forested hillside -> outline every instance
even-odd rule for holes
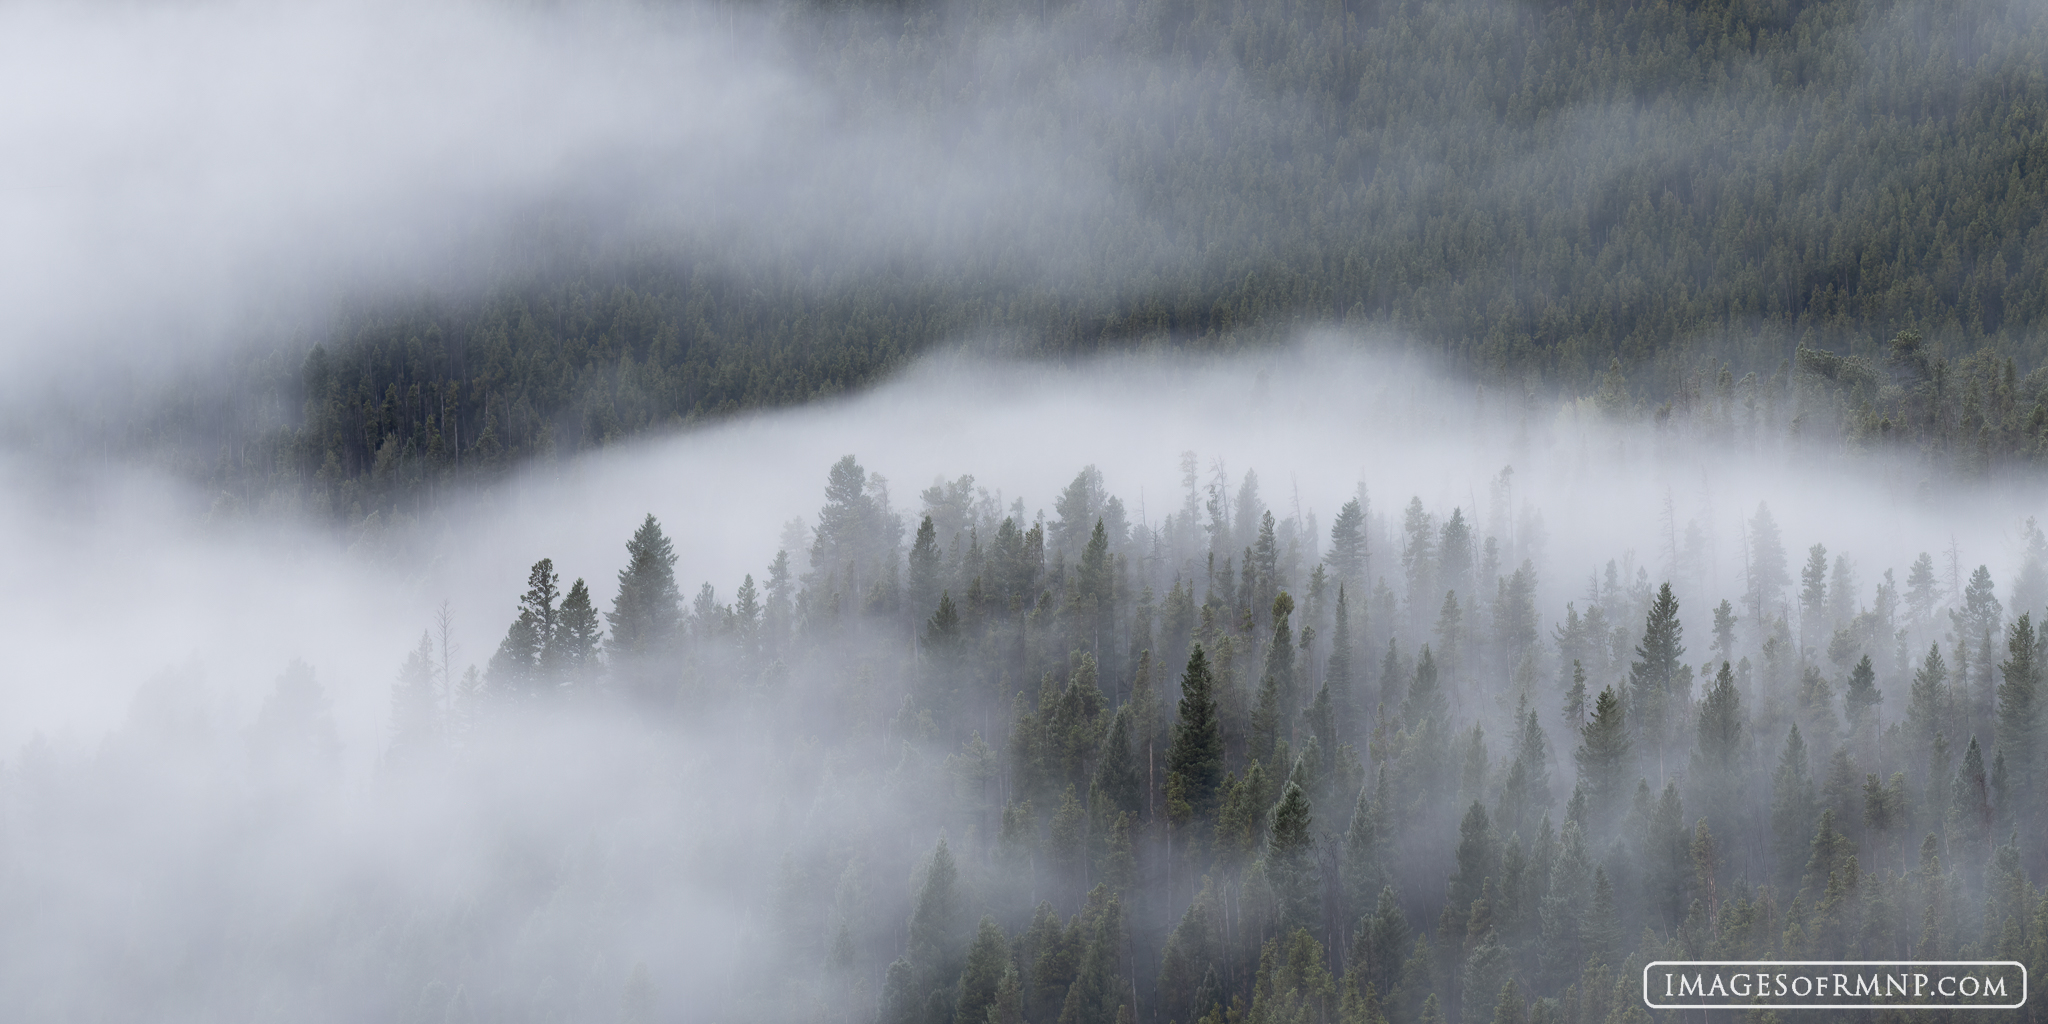
[[[155,683],[97,756],[67,761],[40,741],[23,752],[0,891],[25,908],[21,936],[75,929],[34,887],[69,891],[63,850],[93,850],[91,808],[133,788],[160,804],[130,828],[182,851],[132,884],[143,894],[217,859],[257,870],[223,876],[198,928],[209,943],[133,946],[118,994],[0,971],[47,1007],[148,1004],[326,1019],[735,1019],[900,1024],[1181,1022],[1600,1022],[1642,1020],[1641,967],[1651,959],[2010,959],[2048,967],[2040,693],[2048,657],[2048,537],[2029,519],[2009,580],[1943,552],[1830,550],[1830,537],[1787,536],[1767,503],[1744,511],[1739,577],[1719,576],[1695,520],[1656,576],[1630,552],[1599,565],[1548,565],[1540,510],[1516,506],[1504,472],[1480,508],[1441,508],[1358,489],[1338,510],[1276,514],[1251,471],[1235,477],[1188,454],[1177,509],[1146,524],[1087,467],[1040,514],[1005,506],[971,476],[935,482],[904,512],[851,455],[829,468],[822,508],[756,578],[688,586],[689,554],[646,516],[616,566],[534,562],[490,656],[463,670],[443,617],[399,664],[377,787],[334,803],[335,730],[311,668],[281,676],[238,755],[188,692]],[[279,877],[267,852],[367,842],[354,828],[385,836],[355,868],[306,867]],[[210,787],[179,787],[165,765],[203,766]],[[600,603],[582,575],[617,571],[615,598]],[[685,883],[731,902],[673,899]]]
[[[1631,384],[1620,405],[1651,409],[1717,388],[1790,389],[1803,374],[1841,385],[1854,429],[1971,469],[2036,454],[2043,420],[2048,140],[2048,27],[2037,8],[1864,0],[1770,3],[1241,2],[1234,0],[1013,6],[971,3],[777,10],[773,42],[844,104],[843,117],[888,110],[964,147],[993,132],[1058,156],[1101,190],[1099,217],[1045,217],[931,253],[946,217],[880,238],[863,259],[838,258],[817,234],[870,232],[860,221],[755,237],[577,228],[574,214],[543,210],[493,259],[507,267],[481,289],[358,303],[326,335],[285,345],[231,376],[257,386],[230,405],[287,411],[260,441],[210,399],[168,414],[159,434],[200,437],[198,463],[236,503],[279,502],[353,519],[415,499],[455,472],[592,447],[645,430],[857,389],[938,344],[995,336],[1012,350],[1060,359],[1154,341],[1199,350],[1261,343],[1315,323],[1391,331],[1489,384],[1555,397],[1593,394],[1614,364]],[[1899,353],[1901,331],[1923,340]]]

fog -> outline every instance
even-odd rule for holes
[[[651,512],[674,541],[685,600],[705,581],[727,605],[745,574],[762,582],[793,518],[807,544],[831,464],[849,453],[886,482],[893,509],[914,523],[923,487],[971,473],[989,511],[1050,519],[1060,491],[1093,464],[1137,531],[1159,530],[1185,501],[1180,453],[1195,452],[1206,489],[1220,460],[1230,494],[1251,469],[1276,517],[1300,523],[1300,572],[1315,562],[1339,505],[1364,490],[1380,518],[1418,497],[1439,521],[1455,507],[1536,567],[1538,620],[1545,636],[1609,558],[1630,559],[1664,581],[1665,500],[1712,539],[1712,559],[1680,576],[1683,621],[1703,657],[1714,601],[1742,597],[1743,521],[1768,501],[1791,552],[1823,541],[1867,582],[1953,543],[1964,571],[1985,563],[2004,589],[2025,556],[2021,517],[2042,507],[2038,489],[1931,493],[1881,458],[1822,458],[1779,444],[1729,444],[1466,385],[1356,339],[1315,335],[1275,353],[1200,361],[1144,354],[1060,370],[963,353],[929,360],[868,395],[643,442],[518,474],[410,530],[350,539],[295,525],[207,524],[177,482],[137,469],[65,473],[13,459],[3,513],[17,579],[1,611],[18,636],[0,693],[6,759],[7,1001],[22,1019],[353,1019],[414,1011],[437,1019],[457,997],[477,1016],[609,1019],[645,963],[659,1015],[778,1019],[860,1012],[818,1005],[822,974],[773,925],[783,856],[837,858],[818,898],[830,903],[851,854],[878,915],[860,955],[887,961],[908,905],[903,873],[950,827],[917,797],[930,783],[885,722],[901,680],[879,679],[881,705],[848,717],[848,677],[827,648],[797,659],[784,689],[763,691],[735,676],[687,674],[673,714],[591,704],[500,708],[443,697],[478,719],[461,745],[412,767],[391,764],[395,673],[445,600],[453,613],[453,670],[486,662],[511,619],[530,564],[544,557],[611,608],[627,535]],[[274,681],[295,657],[309,664],[331,708],[337,751],[278,724]],[[1374,575],[1399,578],[1398,518],[1369,529]],[[870,640],[845,637],[852,660],[886,667],[867,646],[894,633],[878,623]],[[1887,721],[1901,714],[1903,677],[1884,678]],[[1491,716],[1488,687],[1466,694],[1467,712]]]
[[[987,912],[1026,987],[986,1020],[1182,1021],[1253,996],[1262,945],[1308,934],[1355,1001],[1375,976],[1390,1020],[1483,1020],[1508,975],[1555,1020],[1602,1020],[1600,994],[1650,956],[1704,949],[1697,916],[1758,896],[1756,954],[1793,957],[1799,928],[1834,943],[1866,877],[1868,952],[1990,953],[2002,938],[1998,887],[2042,866],[2030,832],[2042,736],[1993,697],[2015,620],[2048,611],[2047,484],[2025,477],[1928,479],[1924,459],[1832,441],[1796,385],[1709,398],[1661,416],[1471,379],[1412,337],[1353,325],[1211,339],[1224,356],[1154,347],[1058,364],[1010,358],[1014,337],[957,336],[867,392],[527,462],[411,518],[333,525],[228,510],[187,474],[52,438],[167,381],[205,380],[250,345],[291,366],[339,310],[411,295],[464,296],[573,253],[704,252],[733,272],[918,274],[970,260],[1039,288],[1110,288],[1260,239],[1244,222],[1296,209],[1263,192],[1217,223],[1151,171],[1190,152],[1153,138],[1117,152],[1102,139],[1130,118],[1185,126],[1222,110],[1251,150],[1305,114],[1295,99],[1183,69],[1106,58],[1060,92],[1037,79],[1095,20],[963,19],[925,64],[871,68],[867,15],[770,8],[335,2],[0,6],[0,220],[1,532],[10,555],[0,679],[0,1017],[19,1021],[694,1020],[981,1021],[967,943]],[[517,652],[522,600],[543,558],[600,613],[630,609],[628,540],[650,515],[674,546],[675,630],[566,669]],[[1546,187],[1695,153],[1656,109],[1586,103],[1554,139],[1474,172]],[[1218,665],[1217,750],[1205,808],[1166,777],[1194,644]],[[1592,735],[1584,706],[1606,687],[1658,715],[1601,783],[1572,756]],[[1653,594],[1670,582],[1685,633],[1682,682],[1643,683]],[[1461,125],[1459,113],[1392,131],[1381,171],[1426,181],[1448,173],[1415,138]],[[1709,682],[1725,657],[1743,709],[1718,769],[1706,750]],[[1340,580],[1332,528],[1355,499],[1368,561]],[[1548,873],[1518,906],[1491,887],[1526,850]],[[1814,832],[1821,775],[1863,867]],[[1963,677],[1911,696],[1922,652],[1937,642]],[[1788,578],[1757,585],[1758,523],[1775,523]],[[1771,777],[1795,725],[1811,735],[1810,776]],[[1275,841],[1298,787],[1314,854]],[[1738,156],[1755,160],[1803,109],[1776,110]],[[904,100],[914,76],[961,84],[934,110]],[[1801,555],[1818,544],[1822,596],[1802,603]],[[1376,946],[1386,907],[1423,946]],[[1438,578],[1429,545],[1458,536],[1464,561]],[[915,538],[926,514],[942,521],[921,578]],[[1926,553],[1935,569],[1910,614],[1909,567]],[[1317,711],[1346,629],[1352,667]],[[1332,896],[1305,911],[1309,856]],[[1883,698],[1844,697],[1866,666]],[[1738,616],[1717,654],[1714,606]],[[1598,606],[1599,636],[1566,635]]]
[[[854,46],[868,31],[860,15],[844,15],[835,30],[775,9],[712,5],[430,3],[336,0],[292,4],[200,0],[170,5],[20,2],[0,10],[0,87],[19,100],[1,111],[0,294],[12,318],[0,355],[38,381],[88,358],[116,357],[160,373],[186,359],[323,330],[343,299],[426,292],[459,293],[552,259],[547,249],[708,251],[732,267],[801,257],[825,270],[885,265],[913,273],[957,260],[990,237],[1025,243],[1012,272],[1057,283],[1065,275],[1054,249],[1123,208],[1100,165],[1044,146],[1062,130],[1040,130],[1028,145],[1010,128],[1092,99],[1014,93],[933,110],[908,108],[892,86],[893,69],[819,59],[811,33],[830,30]],[[962,40],[945,62],[970,62],[985,43],[997,74],[1040,59],[1030,44],[1000,48],[986,30]]]

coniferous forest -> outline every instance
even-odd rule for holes
[[[1026,187],[868,230],[861,260],[840,253],[863,228],[847,210],[769,210],[753,239],[687,223],[659,237],[542,203],[487,245],[491,271],[469,286],[351,302],[327,321],[251,348],[214,381],[185,385],[125,426],[127,444],[173,452],[234,505],[297,509],[350,522],[417,509],[445,482],[753,408],[793,405],[873,385],[931,349],[976,339],[1051,360],[1154,344],[1205,352],[1260,344],[1313,323],[1395,333],[1460,373],[1550,399],[1592,396],[1617,372],[1647,416],[1723,394],[1757,402],[1810,385],[1831,389],[1852,414],[1836,436],[1913,451],[1942,471],[2039,464],[2048,423],[2041,331],[2048,323],[2043,56],[2048,24],[2033,6],[1870,1],[1533,3],[1195,0],[1005,5],[966,1],[734,9],[853,120],[883,112],[932,126],[943,146],[970,149],[987,133],[1062,156],[1079,199],[1050,208]],[[949,215],[976,235],[950,246]]]
[[[35,96],[0,116],[53,181],[0,180],[0,488],[10,582],[0,604],[0,1021],[981,1024],[1624,1024],[1692,1018],[1645,1002],[1653,961],[2012,961],[2048,973],[2048,15],[2035,5],[1941,0],[902,0],[741,3],[316,5],[220,10],[0,8],[0,90]],[[1732,1010],[1748,1020],[2048,1021],[2038,997],[2015,1009]],[[376,78],[378,134],[315,102],[236,108],[252,81],[329,97]],[[165,99],[67,118],[60,65]],[[195,203],[215,236],[65,218],[76,196],[118,218]],[[301,177],[316,187],[218,219],[205,197]],[[321,162],[432,184],[362,197],[323,179]],[[177,149],[217,117],[285,145]],[[554,110],[517,87],[555,75],[595,83]],[[187,16],[241,45],[187,52]],[[300,34],[341,38],[332,67],[296,49]],[[271,250],[236,236],[306,233]]]

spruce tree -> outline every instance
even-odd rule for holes
[[[602,633],[586,582],[579,577],[574,582],[558,611],[558,624],[551,642],[552,660],[558,667],[564,678],[571,683],[588,683],[597,669]]]
[[[998,991],[1007,972],[1013,974],[1009,946],[994,918],[986,915],[981,918],[976,936],[968,951],[964,967],[958,983],[959,994],[955,1009],[955,1020],[980,1022],[987,1021],[990,1008],[998,1004]]]
[[[1215,819],[1224,772],[1224,749],[1217,703],[1212,693],[1212,680],[1202,645],[1194,645],[1181,681],[1182,695],[1167,757],[1169,815],[1177,827],[1189,824],[1211,825]]]
[[[1321,887],[1313,852],[1312,819],[1309,798],[1299,783],[1289,782],[1273,814],[1266,852],[1266,872],[1278,902],[1280,927],[1283,935],[1298,928],[1319,927]]]
[[[1678,618],[1678,604],[1669,584],[1665,583],[1660,588],[1646,618],[1642,643],[1634,649],[1637,660],[1630,667],[1630,704],[1637,735],[1644,741],[1646,756],[1652,749],[1661,752],[1668,718],[1689,705],[1690,694],[1682,691],[1681,659],[1686,650],[1682,645],[1682,627]]]
[[[1791,729],[1773,777],[1771,821],[1780,880],[1788,891],[1804,863],[1804,853],[1810,833],[1807,825],[1813,820],[1815,800],[1814,787],[1810,776],[1807,750],[1798,728],[1795,724]]]
[[[2010,627],[2007,637],[2008,658],[1998,666],[2002,679],[1997,689],[1996,745],[2005,758],[2013,787],[2019,792],[2033,793],[2041,781],[2038,773],[2041,739],[2041,714],[2038,697],[2040,670],[2035,663],[2036,639],[2030,613],[2023,613]]]
[[[677,557],[655,518],[649,513],[626,545],[629,560],[618,576],[618,591],[611,611],[605,614],[609,631],[604,646],[616,664],[622,659],[638,659],[665,654],[681,622],[681,599],[673,571]]]
[[[1327,557],[1339,585],[1340,597],[1345,587],[1357,588],[1365,584],[1368,547],[1364,531],[1366,517],[1362,504],[1356,497],[1343,505],[1332,524],[1330,549]]]
[[[1905,730],[1912,743],[1915,758],[1931,756],[1937,738],[1946,734],[1949,729],[1949,698],[1946,685],[1947,669],[1937,644],[1931,644],[1922,665],[1915,673],[1909,695],[1905,718]]]
[[[1602,691],[1595,703],[1593,716],[1581,731],[1581,744],[1575,753],[1579,784],[1589,805],[1595,836],[1604,837],[1607,829],[1619,814],[1629,765],[1630,743],[1620,700],[1611,687]]]
[[[1875,685],[1875,671],[1870,657],[1865,654],[1851,671],[1848,685],[1844,693],[1844,711],[1852,734],[1862,734],[1866,729],[1875,726],[1875,710],[1882,700],[1882,695]]]
[[[1425,643],[1418,659],[1413,680],[1400,706],[1400,712],[1404,726],[1411,732],[1419,731],[1427,724],[1432,724],[1441,731],[1449,726],[1449,702],[1438,682],[1437,668],[1429,646]]]
[[[1760,624],[1770,621],[1768,613],[1774,614],[1784,588],[1790,581],[1787,571],[1786,557],[1777,525],[1766,504],[1760,502],[1756,515],[1749,521],[1746,599],[1750,607],[1751,621]]]
[[[908,559],[908,602],[910,608],[920,610],[934,605],[936,594],[942,589],[941,572],[941,554],[932,515],[927,514],[922,519],[915,535]]]

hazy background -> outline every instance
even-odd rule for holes
[[[1865,590],[1924,551],[2012,579],[2024,517],[2048,506],[2036,482],[1965,488],[1928,480],[1913,461],[1644,421],[1616,425],[1551,391],[1482,387],[1384,331],[1287,328],[1284,345],[1196,358],[1159,348],[1056,365],[1005,358],[1013,335],[964,334],[870,392],[523,465],[414,521],[373,529],[210,513],[210,487],[62,432],[130,414],[159,389],[214,379],[228,354],[267,350],[287,377],[337,314],[393,297],[462,296],[573,251],[710,251],[741,276],[758,266],[909,277],[976,259],[1034,289],[1116,289],[1204,253],[1265,245],[1258,217],[1300,214],[1301,205],[1251,199],[1240,220],[1210,222],[1153,172],[1178,152],[1164,135],[1117,155],[1100,143],[1127,119],[1218,128],[1292,181],[1273,147],[1313,106],[1243,80],[1131,57],[1048,75],[1078,36],[1114,34],[1107,22],[964,17],[938,56],[906,67],[868,64],[863,15],[775,7],[331,3],[7,4],[0,20],[0,390],[0,531],[9,552],[0,616],[13,640],[0,674],[0,1005],[22,1020],[503,1019],[512,1011],[595,1020],[635,1001],[633,967],[649,965],[654,1007],[775,1019],[846,1012],[795,979],[779,989],[771,913],[782,851],[847,840],[862,851],[834,897],[889,925],[860,939],[894,953],[912,865],[938,838],[918,814],[917,762],[805,702],[825,681],[799,677],[776,718],[740,707],[659,726],[586,712],[507,724],[434,772],[387,772],[394,676],[444,603],[452,615],[452,670],[485,663],[511,620],[530,565],[544,556],[609,608],[630,531],[651,512],[676,542],[684,600],[709,581],[722,602],[816,518],[829,466],[849,453],[882,477],[914,529],[919,489],[962,474],[1035,518],[1084,466],[1097,466],[1134,521],[1153,525],[1183,502],[1180,456],[1259,476],[1264,502],[1318,540],[1362,484],[1378,515],[1396,517],[1409,498],[1514,532],[1535,558],[1543,629],[1609,559],[1628,558],[1663,579],[1670,533],[1696,521],[1712,542],[1710,570],[1681,593],[1696,656],[1706,651],[1707,608],[1742,589],[1741,523],[1768,501],[1793,559],[1817,540],[1854,560]],[[1536,136],[1491,151],[1485,175],[1542,190],[1721,149],[1759,159],[1819,108],[1776,105],[1732,139],[1679,138],[1670,109],[1588,101]],[[1391,145],[1378,169],[1393,179],[1432,182],[1448,168]],[[299,658],[331,706],[286,706],[277,681]],[[913,105],[901,78],[948,79],[957,101]],[[1398,548],[1380,521],[1373,570],[1394,580]],[[1454,108],[1408,129],[1423,134],[1471,127]],[[280,398],[249,421],[290,423],[297,411]],[[817,38],[849,39],[838,64],[817,61]],[[1459,7],[1482,26],[1505,7]],[[1911,33],[1873,24],[1873,47]],[[1492,487],[1512,467],[1505,508]]]

